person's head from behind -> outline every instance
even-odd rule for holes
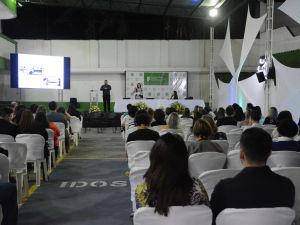
[[[39,105],[36,111],[36,113],[43,112],[45,114],[46,114],[46,110],[44,106],[40,105],[40,107]]]
[[[33,114],[37,112],[36,111],[38,107],[38,105],[34,104],[33,103],[30,107],[30,109]]]
[[[210,113],[212,111],[210,107],[211,106],[205,106],[204,109],[205,112]]]
[[[138,110],[139,109],[135,106],[134,106],[130,107],[130,108],[128,112],[128,115],[132,118],[134,118],[136,113]]]
[[[272,141],[272,139],[270,135],[264,130],[260,128],[253,127],[253,128],[246,129],[242,134],[240,140],[240,158],[242,163],[244,167],[253,166],[265,166],[268,158],[271,153]]]
[[[141,127],[145,127],[149,126],[151,121],[150,118],[150,117],[146,110],[141,110],[137,111],[134,118],[134,122],[136,126]]]
[[[195,105],[193,112],[194,113],[199,112],[199,106],[197,105]]]
[[[257,110],[252,110],[250,114],[250,119],[252,124],[259,123],[259,122],[261,118],[261,112]]]
[[[11,115],[13,112],[13,110],[9,107],[4,107],[0,109],[0,118],[5,120],[8,121],[10,120]]]
[[[269,117],[274,120],[276,120],[278,116],[278,112],[276,107],[270,107],[269,111],[268,112],[268,117]]]
[[[62,106],[61,106],[59,107],[58,107],[56,111],[59,113],[63,114],[67,113],[65,111],[65,108]]]
[[[278,115],[277,120],[277,127],[278,125],[282,120],[287,119],[293,120],[293,118],[291,112],[287,110],[283,110],[285,111],[281,111]]]
[[[247,103],[246,110],[252,110],[253,108],[253,104],[251,103]]]
[[[57,103],[54,101],[52,101],[48,103],[49,110],[51,111],[55,111],[57,108]]]
[[[201,119],[203,115],[201,112],[197,112],[194,114],[193,121],[193,127],[194,125],[195,124],[197,120]]]
[[[45,129],[49,128],[49,123],[46,116],[44,112],[37,112],[35,118],[34,117],[35,122],[37,122],[39,124]]]
[[[222,107],[220,107],[217,112],[217,118],[218,120],[224,118],[225,116],[225,109]]]
[[[217,133],[218,129],[213,119],[210,115],[204,115],[203,114],[202,119],[208,122],[210,126],[212,131],[212,135],[210,136],[213,136]]]
[[[170,107],[166,108],[166,114],[168,117],[171,113],[176,112],[176,109],[173,107]]]
[[[158,214],[167,216],[169,211],[169,207],[175,205],[179,202],[183,205],[188,204],[190,199],[190,195],[189,193],[193,185],[193,181],[189,174],[188,163],[188,152],[185,143],[182,138],[178,135],[168,133],[160,137],[160,138],[154,145],[150,153],[150,166],[144,177],[149,191],[149,195],[146,201],[150,207],[155,207],[155,212],[158,212]]]
[[[280,122],[277,127],[277,132],[278,130],[279,136],[281,136],[291,138],[295,137],[298,133],[298,127],[296,123],[293,120],[289,119],[285,119],[281,121]]]
[[[173,91],[173,95],[175,98],[179,98],[178,97],[177,91]]]
[[[162,122],[165,121],[165,114],[163,110],[161,109],[156,109],[154,112],[154,120],[158,122]]]
[[[150,123],[152,121],[154,116],[154,112],[152,108],[148,108],[147,111],[148,114],[150,118]]]
[[[195,123],[193,127],[193,133],[196,138],[200,140],[207,140],[211,138],[213,131],[212,133],[212,129],[210,125],[206,120],[202,119],[198,119]]]
[[[189,108],[185,108],[183,113],[182,117],[190,117],[190,112]]]
[[[34,123],[34,120],[33,115],[31,111],[26,109],[27,110],[23,110],[21,116],[20,120],[18,124],[20,130],[22,131],[26,130],[31,129]]]
[[[106,80],[104,80],[104,84],[107,85],[108,83],[108,81]]]
[[[230,117],[233,115],[234,111],[233,107],[230,105],[228,106],[227,106],[225,111],[227,116]]]
[[[127,113],[129,110],[132,106],[132,104],[127,104],[126,108],[127,106]]]
[[[178,129],[179,121],[179,117],[177,113],[176,112],[172,112],[168,117],[166,123],[167,121],[168,128],[173,129]]]

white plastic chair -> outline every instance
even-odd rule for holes
[[[126,146],[126,150],[128,159],[128,166],[130,170],[134,167],[134,158],[137,153],[137,152],[142,151],[150,151],[155,143],[154,141],[133,141],[131,142],[127,142]]]
[[[60,122],[55,122],[56,125],[60,131],[59,142],[59,157],[62,157],[63,154],[66,154],[65,138],[65,124]]]
[[[179,129],[175,129],[165,128],[167,129],[163,129],[159,131],[159,135],[161,136],[168,133],[175,134],[176,134],[182,137],[184,141],[185,137],[185,133],[184,135],[183,130]]]
[[[0,153],[0,181],[6,183],[10,182],[9,181],[9,161],[7,156],[3,154]]]
[[[18,143],[0,143],[0,146],[8,151],[9,169],[12,175],[16,177],[16,181],[17,193],[18,204],[21,204],[22,194],[22,190],[24,186],[24,193],[27,197],[28,193],[28,186],[27,167],[26,160],[27,152],[27,148],[26,144]]]
[[[263,131],[264,130],[270,134],[271,135],[272,135],[274,128],[270,127],[263,127]]]
[[[136,210],[136,205],[135,192],[136,188],[139,184],[143,183],[144,179],[143,177],[148,169],[149,168],[139,167],[135,167],[130,170],[129,178],[131,190],[131,193],[132,209],[134,213]]]
[[[227,159],[226,168],[229,169],[242,169],[243,167],[243,166],[240,159],[240,150],[234,150],[230,151],[227,155]]]
[[[214,152],[203,152],[201,153],[196,153],[189,156],[189,169],[191,176],[198,178],[203,172],[210,170],[223,169],[226,161],[226,155],[222,153]]]
[[[300,172],[300,168],[298,167],[286,167],[282,168],[272,168],[273,171],[278,174],[282,176],[288,177],[293,183],[295,187],[295,200],[293,209],[295,210],[296,214],[296,216],[295,225],[300,225],[300,178],[299,176]]]
[[[295,213],[292,209],[284,207],[279,207],[275,208],[262,208],[240,209],[225,209],[217,216],[216,221],[216,225],[291,225],[295,217]]]
[[[267,163],[268,166],[273,167],[300,167],[300,153],[293,151],[273,151],[269,157]]]
[[[226,134],[229,145],[229,150],[227,151],[231,151],[234,150],[235,145],[240,141],[241,133],[228,133]]]
[[[197,206],[173,206],[169,208],[169,213],[167,217],[157,214],[159,213],[154,213],[154,208],[146,207],[140,208],[135,212],[134,217],[134,225],[211,225],[212,221],[212,214],[211,209],[204,205],[199,205]]]
[[[15,142],[15,140],[13,136],[8,135],[4,134],[0,134],[0,142]]]
[[[191,118],[180,118],[179,121],[179,128],[183,130],[188,129],[190,129],[193,125],[193,119]]]
[[[227,132],[228,134],[231,130],[236,129],[239,127],[232,125],[223,125],[218,127],[218,132],[222,132],[227,134]]]
[[[210,140],[213,142],[218,144],[222,147],[224,154],[227,154],[229,148],[229,144],[227,140]]]
[[[211,195],[215,187],[222,179],[231,178],[237,175],[240,171],[241,170],[235,169],[221,169],[219,170],[215,170],[207,171],[203,173],[199,176],[199,178],[204,186],[210,200],[211,196]]]
[[[19,143],[23,143],[27,145],[27,157],[26,159],[27,163],[33,162],[34,164],[36,175],[36,185],[40,187],[41,171],[41,165],[43,165],[43,169],[45,181],[49,180],[48,179],[47,169],[46,160],[44,156],[44,149],[45,141],[43,137],[41,135],[37,134],[18,134],[16,138],[16,142]]]
[[[80,135],[81,137],[81,130],[82,128],[80,119],[75,116],[71,116],[70,120],[70,124],[74,138],[75,145],[78,146]]]
[[[54,131],[51,129],[46,129],[48,134],[48,148],[49,152],[48,163],[48,171],[50,174],[51,170],[51,163],[53,163],[53,167],[56,168],[56,158],[54,144]]]
[[[149,168],[150,164],[150,160],[149,155],[150,155],[150,151],[139,151],[135,154],[134,159],[133,165],[136,167],[138,167]]]

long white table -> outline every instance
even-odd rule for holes
[[[187,100],[181,99],[177,100],[159,99],[116,99],[115,101],[114,112],[126,112],[127,110],[127,104],[131,104],[133,105],[140,102],[144,102],[148,106],[155,110],[161,107],[167,108],[165,107],[170,107],[172,103],[177,101],[181,104],[193,111],[195,106],[198,105],[202,107],[205,107],[205,104],[203,100],[201,99],[195,99]]]

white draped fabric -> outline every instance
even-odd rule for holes
[[[298,23],[300,24],[300,1],[298,0],[286,0],[278,9],[280,10],[289,16]]]

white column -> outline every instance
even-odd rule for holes
[[[212,109],[213,107],[214,102],[213,91],[214,73],[214,27],[211,26],[210,29],[210,69],[209,73],[210,79],[210,87],[209,100],[209,104]]]

